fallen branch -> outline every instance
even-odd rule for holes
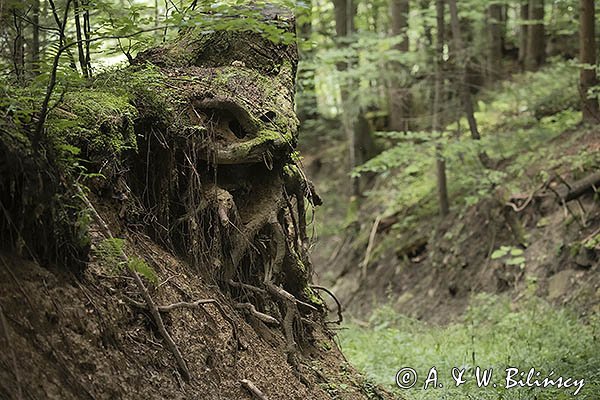
[[[370,233],[367,248],[364,259],[362,263],[362,273],[361,271],[362,278],[365,278],[367,274],[367,269],[374,241],[375,236],[377,232],[377,228],[381,219],[381,215],[378,215],[375,220]]]
[[[240,381],[240,382],[245,389],[246,389],[258,399],[261,400],[268,400],[268,397],[261,391],[258,388],[254,383],[247,379],[244,379]]]
[[[273,317],[264,313],[257,311],[254,305],[250,303],[237,303],[235,308],[247,311],[250,315],[256,318],[265,323],[275,325],[279,325],[279,321]]]
[[[337,306],[337,312],[338,320],[336,321],[329,321],[330,323],[334,323],[339,324],[344,321],[343,320],[342,307],[340,302],[334,294],[334,293],[325,287],[317,285],[311,285],[311,288],[324,291],[325,292],[334,300]]]
[[[145,286],[138,273],[129,268],[125,268],[134,279],[134,281],[145,301],[146,305],[152,316],[157,326],[159,332],[165,341],[169,349],[175,358],[180,369],[183,374],[183,378],[188,382],[192,379],[186,363],[182,355],[177,346],[167,331],[158,309]],[[91,213],[93,217],[102,229],[108,238],[115,239],[109,227],[99,214],[79,185],[78,192]],[[128,256],[121,250],[121,256],[127,263],[129,260]]]
[[[566,202],[573,200],[579,197],[585,193],[589,190],[599,186],[600,184],[600,170],[579,180],[568,186],[567,190],[560,191],[561,198]]]

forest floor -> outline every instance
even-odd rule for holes
[[[401,163],[391,164],[385,152],[366,165],[395,164],[376,176],[365,174],[366,189],[361,199],[348,200],[349,175],[338,167],[345,164],[345,144],[317,137],[318,145],[305,143],[304,164],[325,203],[317,219],[317,240],[313,254],[319,283],[331,287],[341,302],[348,321],[342,334],[342,347],[350,359],[378,383],[394,388],[393,374],[404,365],[426,368],[436,365],[451,368],[453,363],[473,366],[485,361],[503,370],[508,363],[542,364],[553,368],[576,371],[593,381],[600,364],[596,336],[600,306],[600,203],[591,185],[582,197],[567,202],[557,201],[556,192],[566,191],[571,184],[600,171],[600,130],[580,124],[580,113],[573,108],[577,103],[577,94],[568,78],[555,76],[556,66],[536,73],[518,75],[509,81],[481,93],[478,116],[484,136],[489,131],[490,154],[497,160],[494,172],[481,174],[480,180],[468,180],[468,166],[459,158],[450,162],[451,197],[451,214],[442,220],[437,214],[433,160],[419,161],[427,151],[409,147]],[[541,395],[525,391],[511,394],[495,391],[477,398],[562,398],[568,394],[552,392]],[[412,399],[438,399],[442,392],[402,392]],[[458,392],[443,392],[452,399],[473,398],[473,386]],[[598,385],[588,388],[583,397],[593,399]],[[484,189],[469,189],[488,179],[493,183]],[[548,91],[539,93],[540,86],[546,86]],[[493,173],[502,178],[494,181]]]
[[[180,308],[162,313],[166,327],[181,350],[192,375],[192,381],[186,384],[147,310],[123,300],[135,296],[136,289],[130,277],[97,252],[79,279],[59,268],[46,268],[12,254],[0,253],[1,343],[5,353],[0,370],[0,398],[39,399],[43,398],[70,399],[250,399],[255,397],[242,384],[243,379],[249,381],[272,399],[388,399],[389,395],[359,375],[340,353],[330,331],[315,323],[312,340],[300,347],[300,373],[287,362],[285,337],[279,331],[270,329],[263,323],[234,309],[216,285],[199,277],[192,267],[151,241],[147,236],[126,234],[110,215],[112,205],[103,206],[103,216],[113,221],[111,229],[125,237],[128,251],[151,260],[158,284],[150,287],[152,296],[158,305],[205,300],[215,300],[194,309]],[[93,236],[94,246],[100,246],[101,241],[97,229]]]

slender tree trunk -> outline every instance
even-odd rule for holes
[[[525,60],[525,69],[531,71],[535,71],[542,65],[545,60],[545,32],[543,20],[544,20],[544,0],[529,0],[529,10],[528,8],[529,19],[536,22],[528,26],[527,47],[527,52]]]
[[[519,42],[518,63],[522,70],[524,69],[527,52],[528,34],[528,25],[524,22],[529,19],[529,4],[528,0],[521,1],[520,8],[520,17],[521,21],[519,33]]]
[[[84,0],[83,23],[84,21],[83,31],[85,39],[85,61],[86,67],[88,74],[88,78],[92,76],[91,60],[90,51],[91,28],[90,21],[90,8],[88,0]]]
[[[392,77],[390,85],[389,96],[390,128],[395,131],[408,131],[408,120],[410,112],[410,93],[408,89],[404,87],[400,78],[402,67],[401,63],[397,62],[392,62]],[[390,4],[391,18],[391,30],[392,36],[396,37],[401,36],[401,41],[396,45],[396,50],[406,53],[409,49],[409,42],[407,34],[408,24],[409,0],[392,0]]]
[[[81,20],[80,16],[81,12],[80,6],[78,0],[73,0],[74,16],[75,20],[76,32],[78,55],[79,63],[84,77],[89,77],[85,54],[84,49],[84,43],[82,33]]]
[[[488,41],[487,64],[487,79],[493,82],[501,78],[503,74],[502,62],[503,44],[503,8],[501,4],[489,4],[487,11],[488,22],[487,25]]]
[[[32,30],[31,53],[32,71],[35,75],[39,73],[40,49],[40,0],[33,0],[32,7]]]
[[[441,130],[441,103],[443,87],[443,66],[444,60],[443,58],[445,29],[444,18],[444,0],[436,0],[436,18],[437,24],[436,43],[434,97],[432,115],[432,130],[434,134],[439,135]],[[440,209],[440,213],[442,217],[448,215],[449,211],[449,204],[445,160],[443,156],[441,144],[436,144],[436,161],[437,181],[438,197]]]
[[[459,65],[460,72],[463,76],[462,82],[459,82],[458,89],[466,117],[468,122],[472,140],[480,140],[481,136],[478,130],[477,122],[475,118],[472,97],[468,83],[468,56],[462,40],[457,7],[456,0],[448,0],[450,12],[451,22],[452,36],[454,44],[454,50],[455,56]],[[486,168],[490,166],[490,161],[484,150],[479,153],[479,159]]]
[[[596,67],[596,52],[595,29],[595,13],[594,0],[580,0],[580,30],[579,34],[580,42],[580,52],[579,61],[582,65],[580,72],[580,90],[582,101],[582,112],[584,122],[595,123],[599,123],[599,109],[598,100],[595,96],[591,98],[588,97],[588,90],[597,84]]]
[[[17,9],[13,9],[12,12],[14,27],[16,35],[13,44],[13,62],[15,73],[16,78],[19,83],[23,83],[25,79],[25,42],[23,34],[23,30],[22,17]]]
[[[351,97],[358,84],[353,78],[341,83],[342,111],[342,120],[345,132],[348,140],[349,150],[349,159],[350,167],[354,168],[366,160],[361,160],[362,149],[368,145],[365,138],[369,136],[369,142],[373,140],[369,135],[359,134],[360,130],[358,124],[362,115],[362,111],[356,100]],[[354,17],[357,11],[357,5],[355,1],[351,0],[334,0],[336,27],[336,33],[341,46],[346,46],[348,37],[354,33]],[[352,192],[354,196],[359,197],[361,193],[360,186],[360,180],[357,178],[352,178]],[[345,71],[349,68],[349,62],[344,62],[338,63],[337,67],[339,71]]]
[[[307,0],[304,7],[300,12],[300,16],[303,17],[304,22],[298,25],[299,51],[301,63],[299,62],[297,84],[297,112],[299,120],[302,122],[306,120],[318,118],[318,106],[316,94],[315,79],[315,70],[312,64],[314,61],[314,52],[310,43],[312,32],[312,0]]]

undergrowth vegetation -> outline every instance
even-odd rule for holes
[[[528,165],[540,163],[549,169],[560,166],[565,160],[555,158],[548,164],[549,152],[556,150],[547,146],[547,142],[576,127],[581,122],[581,112],[574,110],[578,100],[576,67],[567,62],[557,62],[538,72],[518,74],[498,87],[482,93],[476,116],[482,136],[480,142],[470,139],[467,120],[463,117],[447,125],[441,136],[436,137],[430,132],[381,132],[377,134],[383,141],[395,143],[395,145],[354,170],[355,175],[372,172],[387,178],[382,186],[374,188],[367,195],[384,201],[388,214],[398,211],[398,207],[407,208],[415,204],[426,205],[426,214],[434,214],[437,210],[433,196],[436,190],[435,169],[435,145],[441,145],[448,169],[450,196],[458,207],[477,203],[482,198],[488,196],[500,185],[513,189],[518,188]],[[490,169],[483,168],[477,156],[484,149],[498,166]],[[380,196],[384,190],[387,196]]]
[[[535,296],[528,296],[516,304],[506,298],[493,295],[478,295],[460,322],[444,327],[436,327],[398,314],[385,306],[374,313],[367,327],[350,322],[340,334],[342,347],[349,360],[363,371],[375,382],[387,386],[408,400],[471,399],[519,399],[556,400],[572,398],[576,387],[567,388],[505,387],[506,369],[512,367],[525,372],[524,382],[531,367],[541,374],[535,378],[541,381],[553,371],[551,378],[555,379],[559,376],[585,380],[577,399],[596,399],[600,389],[600,372],[595,368],[600,362],[600,344],[597,337],[600,332],[600,319],[596,316],[585,322],[566,309],[557,309]],[[417,384],[411,389],[399,389],[395,384],[395,374],[403,367],[412,367],[420,375]],[[492,380],[488,387],[478,388],[474,374],[477,366],[483,369],[493,368]],[[429,370],[435,366],[438,373],[438,382],[444,387],[423,389]],[[452,377],[453,367],[465,368],[464,378],[467,382],[457,388]]]

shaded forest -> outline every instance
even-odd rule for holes
[[[221,1],[3,0],[0,4],[0,115],[0,344],[0,397],[10,399],[198,398],[207,399],[529,399],[596,398],[600,392],[600,319],[600,158],[597,5],[593,0],[387,0]],[[478,382],[479,369],[494,369],[493,386]],[[513,368],[523,382],[510,386]],[[459,385],[453,367],[465,375]],[[533,380],[555,379],[544,387]],[[438,373],[431,389],[431,367]],[[556,378],[572,380],[557,386]]]

